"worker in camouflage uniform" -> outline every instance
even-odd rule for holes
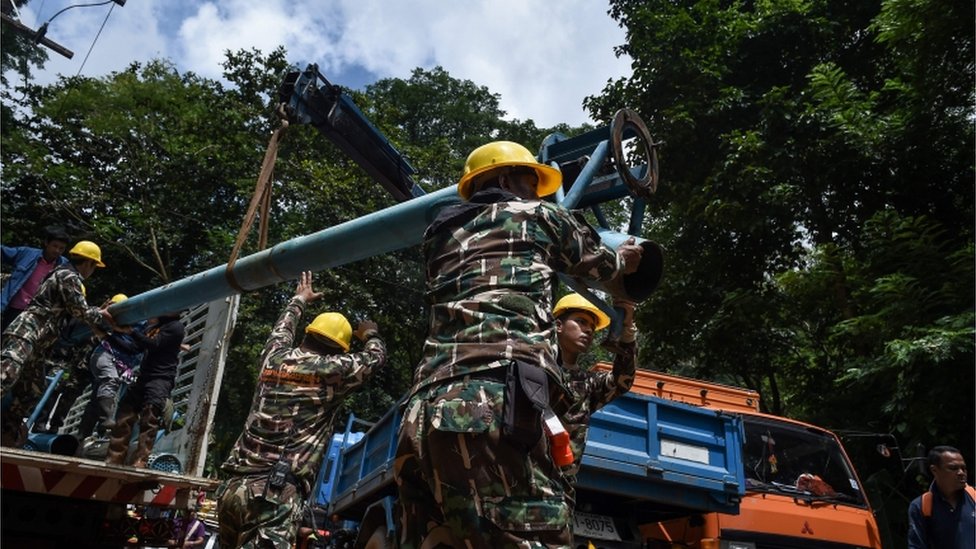
[[[569,434],[573,463],[562,468],[567,481],[566,490],[573,491],[572,479],[578,471],[591,415],[619,396],[629,391],[633,384],[636,368],[636,329],[633,322],[635,304],[631,301],[617,298],[613,304],[624,311],[623,328],[618,339],[605,345],[614,352],[613,368],[610,372],[586,369],[580,362],[580,357],[591,348],[596,333],[610,326],[610,317],[581,295],[574,293],[565,296],[558,301],[553,311],[559,351],[558,362],[568,374],[566,402],[560,417]]]
[[[565,391],[565,373],[557,366],[552,308],[552,286],[557,272],[588,280],[607,281],[638,269],[642,248],[629,242],[615,251],[601,244],[600,238],[583,218],[541,198],[552,194],[562,185],[560,172],[537,162],[529,151],[517,143],[501,141],[481,146],[469,155],[457,191],[465,202],[444,209],[426,230],[423,245],[427,269],[427,294],[431,307],[430,329],[411,393],[404,407],[394,471],[398,485],[400,509],[400,545],[407,549],[439,546],[498,549],[508,547],[566,547],[573,541],[570,526],[572,503],[563,489],[562,473],[552,458],[548,437],[543,436],[543,415],[552,412],[549,402],[560,402]]]
[[[107,311],[87,304],[83,280],[92,275],[97,268],[106,267],[102,261],[100,248],[91,241],[79,241],[69,252],[69,263],[54,270],[41,284],[28,307],[3,331],[3,348],[0,354],[0,390],[3,396],[14,394],[10,407],[2,415],[2,445],[21,446],[27,440],[23,420],[42,394],[45,384],[44,359],[57,339],[61,330],[72,317],[81,319],[95,329],[108,330],[111,317]]]
[[[120,387],[123,382],[130,383],[135,377],[132,369],[137,369],[142,355],[131,334],[114,331],[94,333],[86,323],[73,317],[61,333],[48,358],[46,371],[62,370],[63,374],[57,386],[57,391],[45,406],[47,414],[45,431],[55,433],[59,431],[72,407],[86,389],[91,388],[91,396],[77,426],[77,433],[80,439],[91,435],[95,425],[99,425],[99,434],[103,434],[114,425],[115,408]],[[105,308],[128,298],[123,294],[117,294],[101,305]],[[146,321],[140,321],[131,326],[133,331],[145,332]],[[121,375],[118,370],[129,371]]]
[[[313,291],[311,272],[304,272],[295,293],[278,320],[261,356],[261,369],[251,409],[243,432],[222,467],[231,477],[218,489],[218,514],[221,548],[291,548],[295,545],[303,504],[312,490],[325,449],[331,437],[335,416],[344,396],[364,383],[386,360],[386,351],[375,322],[361,321],[354,333],[345,316],[334,312],[320,314],[307,326],[301,346],[292,348],[296,330],[307,304],[317,301],[323,294]],[[353,334],[364,343],[364,351],[357,353],[348,353]]]

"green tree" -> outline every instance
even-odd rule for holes
[[[31,80],[33,67],[42,67],[49,57],[46,50],[33,42],[32,37],[15,29],[13,25],[3,21],[0,25],[0,136],[6,137],[8,130],[15,125],[16,118],[14,113],[18,105],[22,104],[22,96],[25,92],[25,84]],[[12,7],[19,8],[27,4],[30,0],[13,0],[9,3]],[[5,1],[4,14],[13,18],[13,9],[8,15]],[[10,79],[17,79],[15,86]]]
[[[190,75],[180,75],[167,63],[156,61],[143,66],[137,64],[103,79],[78,77],[65,79],[49,87],[32,87],[30,113],[17,135],[4,140],[3,214],[7,235],[25,233],[37,220],[54,216],[70,226],[75,237],[88,236],[100,242],[114,276],[101,279],[126,282],[104,291],[109,294],[119,291],[134,293],[198,271],[215,263],[214,251],[228,240],[223,236],[241,215],[243,201],[238,190],[245,183],[254,163],[249,157],[261,154],[243,127],[246,121],[241,112],[231,107],[219,84]]]
[[[609,83],[602,93],[585,101],[595,119],[606,119],[623,105],[638,109],[662,145],[662,185],[650,207],[647,235],[663,242],[668,252],[666,280],[638,317],[651,339],[641,361],[653,367],[744,384],[762,391],[764,409],[843,428],[897,433],[904,444],[955,442],[973,456],[972,414],[946,420],[931,398],[972,406],[972,273],[973,225],[973,4],[920,0],[843,3],[820,0],[643,2],[612,0],[609,13],[627,30],[627,42],[619,48],[633,59],[633,76]],[[876,261],[900,253],[912,253],[900,263]],[[937,371],[963,371],[969,376],[941,377]],[[856,409],[864,413],[835,415],[840,410]],[[940,261],[922,260],[936,250]]]

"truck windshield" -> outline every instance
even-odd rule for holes
[[[846,459],[836,439],[826,432],[768,419],[744,416],[746,439],[744,459],[748,490],[783,493],[808,499],[864,505],[864,498],[853,472],[853,468]]]

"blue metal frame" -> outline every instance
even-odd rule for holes
[[[38,418],[46,403],[50,398],[64,374],[64,370],[60,369],[54,374],[47,376],[48,384],[41,398],[35,406],[27,422],[27,429],[30,431]]]

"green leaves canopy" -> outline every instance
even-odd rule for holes
[[[974,5],[924,0],[843,3],[824,0],[692,1],[681,2],[612,0],[609,13],[627,30],[627,42],[619,48],[633,59],[633,76],[609,83],[602,93],[585,101],[593,116],[605,119],[623,105],[638,109],[657,138],[665,140],[661,153],[662,181],[645,231],[668,248],[664,285],[641,311],[639,323],[648,333],[642,364],[747,385],[761,390],[765,409],[837,428],[895,433],[903,443],[956,444],[973,456],[973,193]],[[942,402],[970,408],[969,413],[945,413]]]

